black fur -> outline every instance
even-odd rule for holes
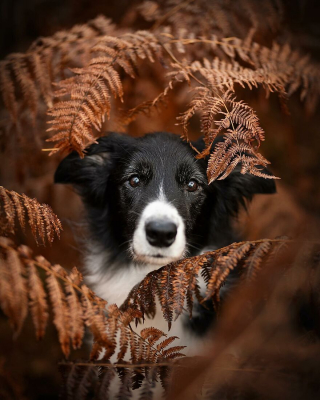
[[[231,228],[232,217],[236,215],[240,207],[256,193],[275,193],[275,181],[256,177],[248,174],[242,175],[237,168],[227,179],[207,184],[206,172],[207,160],[195,160],[193,149],[176,135],[167,133],[153,133],[137,139],[113,133],[99,139],[97,144],[92,145],[83,160],[74,151],[61,162],[55,174],[55,183],[69,183],[74,185],[85,203],[88,215],[91,232],[94,239],[102,242],[105,247],[113,251],[112,259],[131,261],[124,243],[129,240],[142,209],[148,201],[157,196],[160,176],[165,175],[164,190],[167,199],[175,205],[186,222],[190,256],[195,253],[194,247],[201,248],[219,247],[231,243],[235,238]],[[196,178],[203,188],[195,193],[186,193],[182,189],[190,178]],[[131,188],[128,184],[129,177],[136,173],[143,176],[144,182],[138,190]],[[201,150],[203,143],[201,139],[193,144]]]

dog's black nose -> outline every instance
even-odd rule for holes
[[[147,223],[145,228],[146,230],[146,236],[148,241],[152,246],[159,247],[168,247],[174,242],[177,232],[177,226],[173,222],[167,221],[152,221]]]

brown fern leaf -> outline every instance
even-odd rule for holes
[[[96,299],[94,294],[84,285],[81,286],[82,292],[82,303],[84,314],[85,323],[89,328],[93,334],[94,342],[101,346],[102,348],[113,347],[112,343],[110,341],[106,332],[106,319],[105,310],[99,306],[99,303],[95,304]]]
[[[150,328],[144,328],[140,333],[140,334],[143,339],[147,339],[148,342],[150,346],[153,346],[155,342],[159,340],[161,337],[165,336],[165,333],[157,328],[152,327]]]
[[[164,332],[159,329],[151,327],[152,328],[147,328],[143,329],[140,333],[140,335],[143,339],[147,339],[147,343],[145,346],[144,353],[144,357],[141,359],[146,361],[148,362],[153,363],[154,363],[162,357],[161,351],[163,347],[162,347],[158,345],[155,347],[155,343],[159,341],[162,337],[167,335]],[[170,337],[171,341],[168,342],[169,345],[173,340],[177,339],[177,337]]]
[[[84,333],[83,315],[83,311],[77,294],[72,284],[68,283],[65,284],[66,300],[69,308],[70,330],[70,335],[72,344],[74,349],[80,348],[82,341]],[[71,283],[75,283],[72,275],[70,274],[67,278]],[[76,283],[78,285],[80,283]]]
[[[136,336],[133,331],[130,331],[129,341],[130,345],[130,358],[132,363],[135,363],[137,360],[137,351],[138,347],[137,340],[138,340]]]
[[[17,334],[19,334],[28,312],[28,301],[26,287],[26,279],[24,275],[24,268],[23,264],[17,254],[13,249],[8,249],[7,254],[6,262],[7,266],[10,270],[11,280],[11,286],[13,294],[15,301],[15,307],[17,311],[16,325],[15,328]]]
[[[136,334],[132,329],[130,325],[131,322],[136,319],[136,320],[142,317],[142,313],[136,308],[129,307],[124,311],[121,312],[120,319],[121,323],[120,332],[120,350],[118,356],[118,360],[122,359],[129,347],[130,348],[131,360],[138,360],[138,342],[140,346],[142,337]]]
[[[158,344],[160,339],[167,335],[164,332],[154,327],[150,327],[141,330],[140,335],[136,336],[132,330],[130,333],[130,341],[131,363],[148,363],[151,365],[157,365],[155,364],[161,362],[165,359],[170,358],[171,353],[175,353],[181,348],[174,347],[169,349],[165,349],[178,337],[169,337]],[[164,351],[174,349],[165,353],[167,352]]]
[[[216,144],[214,150],[210,155],[207,172],[209,184],[217,179],[225,179],[234,169],[240,162],[242,165],[242,173],[248,173],[268,179],[276,179],[276,177],[267,175],[257,168],[259,166],[266,167],[269,162],[255,150],[260,146],[260,142],[264,140],[264,132],[260,126],[258,118],[250,106],[241,101],[236,101],[230,90],[221,95],[214,90],[210,90],[207,88],[196,88],[197,94],[190,106],[189,110],[184,113],[179,119],[183,125],[186,133],[188,122],[197,110],[201,110],[203,114],[202,123],[202,129],[206,146],[205,150],[196,157],[199,158],[206,157],[210,152],[213,142],[219,133],[224,133],[225,137],[224,141]],[[212,127],[213,123],[217,128]]]
[[[114,354],[117,345],[116,336],[119,326],[118,328],[120,313],[120,311],[116,305],[115,304],[110,306],[109,306],[107,311],[108,317],[107,335],[110,342],[111,343],[106,350],[105,354],[103,358],[107,360]]]
[[[199,303],[202,303],[203,299],[200,293],[200,289],[199,285],[197,281],[199,271],[203,268],[205,263],[207,263],[207,258],[203,259],[199,259],[195,266],[192,262],[187,262],[185,266],[186,272],[187,277],[188,275],[189,281],[187,286],[186,297],[186,303],[190,318],[192,318],[193,301],[194,294]]]
[[[184,306],[186,294],[188,280],[187,279],[185,267],[184,265],[183,267],[177,268],[173,277],[173,287],[172,292],[173,302],[175,310],[175,315],[176,313],[175,319],[179,318],[178,317],[182,312]]]
[[[226,255],[222,253],[215,261],[216,263],[216,267],[212,272],[209,280],[207,286],[207,290],[205,300],[212,298],[218,303],[219,301],[219,290],[222,284],[225,280],[228,275],[229,275],[230,271],[234,269],[240,261],[242,261],[249,251],[251,247],[251,242],[246,242],[243,244],[241,244],[230,249]]]
[[[145,307],[143,311],[142,312],[148,316],[146,317],[151,317],[155,315],[156,303],[155,305],[154,297],[154,293],[155,295],[157,289],[155,277],[151,275],[151,276],[144,281],[144,289],[142,289],[142,294],[143,298],[142,300]]]
[[[1,212],[2,210],[5,215],[4,222],[0,221],[2,222],[2,229],[10,233],[14,233],[15,212],[15,208],[13,203],[10,198],[7,191],[1,185],[0,187],[0,193],[2,206]],[[5,232],[0,232],[3,233]]]
[[[117,357],[118,360],[122,360],[124,357],[127,351],[129,343],[129,332],[126,325],[122,324],[120,326],[120,335],[119,344],[120,348]]]
[[[126,396],[131,396],[131,390],[135,390],[143,387],[140,391],[135,393],[135,397],[141,399],[149,399],[159,391],[154,392],[157,375],[160,377],[161,382],[164,387],[168,385],[171,374],[170,369],[179,368],[181,364],[171,361],[180,356],[179,346],[167,350],[167,355],[153,362],[146,360],[142,360],[139,362],[131,363],[122,361],[114,364],[101,361],[93,361],[82,360],[71,362],[64,361],[59,363],[59,368],[62,373],[63,383],[63,392],[60,397],[67,398],[78,398],[82,395],[79,391],[81,385],[85,386],[81,389],[85,392],[90,387],[95,394],[95,398],[100,399],[110,398],[109,397],[111,390],[114,396],[114,386],[112,390],[110,388],[117,374],[119,378],[119,386],[118,398],[127,398]],[[146,387],[148,387],[148,397],[146,397]],[[145,384],[148,380],[148,385]]]
[[[43,37],[36,40],[30,47],[25,54],[19,53],[9,55],[6,60],[0,63],[0,84],[3,100],[13,122],[17,123],[19,119],[18,108],[23,109],[30,109],[34,120],[37,114],[39,100],[43,99],[45,103],[48,107],[52,107],[53,101],[52,81],[56,81],[64,77],[67,68],[84,65],[90,58],[90,51],[93,45],[97,43],[103,36],[114,32],[115,28],[109,19],[99,16],[83,25],[76,25],[68,31],[62,31],[56,32],[52,37]]]
[[[29,278],[28,287],[30,299],[30,310],[33,321],[35,327],[36,335],[37,339],[39,340],[43,338],[47,324],[49,315],[48,312],[48,306],[46,298],[47,298],[46,294],[36,268],[32,261],[28,261],[28,268]]]
[[[0,187],[0,210],[4,215],[5,224],[1,228],[0,234],[14,233],[15,221],[16,215],[23,230],[25,227],[25,209],[27,210],[28,220],[32,233],[36,240],[37,244],[45,244],[47,239],[51,243],[54,239],[55,234],[60,239],[60,232],[62,229],[61,222],[48,205],[44,204],[40,204],[34,199],[30,198],[24,194],[20,195],[16,192],[8,190],[1,186]]]
[[[279,242],[274,243],[268,255],[268,257],[266,263],[268,265],[273,264],[280,254],[286,250],[288,248],[289,238],[285,236],[286,237],[282,237],[278,238],[279,240]]]
[[[139,337],[137,340],[136,353],[136,362],[140,362],[145,359],[146,353],[146,342],[142,339],[144,338]]]
[[[169,345],[176,339],[177,339],[179,338],[175,336],[171,336],[173,337],[170,337],[164,340],[157,345],[157,350],[160,351],[167,347]]]
[[[161,280],[159,287],[158,285],[159,299],[164,318],[168,323],[168,327],[169,331],[171,328],[173,317],[172,297],[173,293],[173,282],[174,271],[171,264],[170,264],[162,269]]]
[[[272,243],[267,241],[266,241],[259,244],[251,251],[249,256],[245,262],[244,267],[246,271],[245,272],[245,277],[249,280],[255,278],[256,275],[262,264],[264,260],[264,256],[269,253],[270,247],[271,249]]]
[[[132,306],[143,313],[147,309],[143,292],[147,282],[155,282],[158,291],[150,291],[149,295],[154,303],[157,296],[158,297],[163,315],[170,328],[174,313],[176,319],[184,310],[184,303],[186,302],[190,316],[192,316],[193,299],[194,295],[201,304],[206,300],[212,299],[217,307],[220,301],[219,292],[221,287],[224,283],[230,272],[237,267],[243,274],[244,279],[253,279],[265,260],[269,254],[272,255],[276,249],[280,251],[286,247],[284,243],[289,244],[289,240],[281,239],[269,240],[265,239],[258,241],[253,241],[234,243],[221,249],[205,253],[201,255],[171,263],[171,264],[149,273],[143,281],[139,283],[129,295],[124,304],[122,310]],[[178,357],[180,353],[180,349],[172,350],[163,353],[162,349],[172,342],[174,337],[165,339],[162,343],[157,345],[157,349],[166,357]],[[201,294],[198,280],[200,274],[205,281],[207,288],[206,293]],[[132,341],[131,346],[138,347]]]
[[[111,305],[106,310],[106,302],[94,294],[86,285],[82,284],[82,275],[74,268],[69,274],[60,265],[52,265],[41,256],[33,258],[31,250],[25,246],[16,247],[9,239],[0,236],[0,305],[15,330],[16,334],[20,332],[28,310],[28,294],[29,296],[29,307],[35,327],[37,338],[42,338],[49,318],[47,296],[50,297],[53,313],[53,321],[57,329],[61,347],[66,357],[69,355],[71,341],[73,348],[79,348],[82,343],[85,325],[92,331],[94,341],[91,353],[91,359],[97,359],[104,350],[103,360],[107,361],[115,352],[117,342],[116,337],[120,331],[120,346],[118,359],[122,359],[130,348],[132,359],[138,362],[145,360],[149,362],[156,362],[159,353],[154,345],[164,333],[154,328],[143,331],[141,336],[131,330],[130,324],[133,320],[142,318],[142,313],[137,308],[129,307],[121,312],[116,305]],[[38,273],[38,269],[46,272],[47,277],[45,286]],[[81,295],[81,303],[77,296]]]
[[[106,114],[109,116],[111,108],[111,97],[123,99],[123,89],[119,74],[116,69],[118,65],[129,75],[133,76],[137,58],[144,59],[154,62],[154,56],[160,57],[160,46],[154,35],[146,31],[139,31],[134,34],[127,34],[122,37],[105,36],[92,50],[94,56],[87,68],[73,70],[78,76],[59,82],[60,91],[56,92],[58,96],[69,96],[70,100],[57,103],[48,113],[54,119],[49,122],[53,125],[49,130],[57,133],[47,141],[59,142],[55,145],[56,151],[61,150],[69,151],[76,150],[82,157],[84,148],[95,141],[93,132],[93,128],[100,130]]]
[[[180,350],[182,350],[187,346],[176,346],[169,349],[165,350],[162,351],[162,356],[166,359],[175,359],[179,357],[183,357],[186,356],[182,353],[180,353]]]
[[[137,117],[141,115],[150,116],[153,110],[158,110],[166,104],[166,100],[167,94],[169,87],[168,87],[162,92],[153,100],[146,101],[129,110],[122,113],[116,122],[121,126],[126,126],[137,119]]]
[[[47,282],[48,290],[51,302],[54,315],[53,321],[57,329],[62,350],[65,356],[68,357],[70,352],[70,311],[68,308],[65,295],[58,281],[56,276],[48,268],[47,277]],[[61,267],[57,266],[52,266],[53,271],[59,274]],[[42,257],[39,260],[40,263],[44,263],[45,261]],[[49,268],[49,262],[48,265]]]
[[[176,346],[169,348],[167,348],[174,340],[179,339],[175,336],[166,339],[161,342],[157,345],[157,351],[161,354],[157,357],[158,361],[163,360],[170,360],[185,356],[184,354],[180,353],[180,350],[182,350],[187,347],[185,346]]]
[[[6,247],[4,254],[0,253],[0,304],[5,314],[7,315],[17,336],[20,332],[28,312],[27,304],[28,306],[26,286],[26,280],[23,274],[24,270],[23,266],[16,252],[8,246],[10,242],[3,238],[1,238],[1,245]]]

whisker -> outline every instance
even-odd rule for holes
[[[188,247],[191,247],[197,250],[201,251],[203,249],[201,248],[191,244],[187,244]]]
[[[130,240],[125,241],[119,245],[119,248],[131,242],[131,238]]]

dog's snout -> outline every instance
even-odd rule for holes
[[[177,233],[177,228],[176,224],[170,221],[161,221],[157,220],[155,221],[151,221],[147,223],[145,227],[147,240],[152,246],[159,247],[169,247],[175,240]]]

